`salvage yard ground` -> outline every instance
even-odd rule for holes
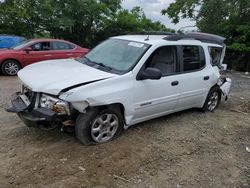
[[[149,121],[132,127],[117,139],[109,143],[95,146],[84,146],[79,143],[72,134],[64,133],[57,130],[46,132],[33,128],[27,128],[16,115],[5,112],[4,108],[6,107],[12,93],[20,89],[17,77],[10,77],[0,76],[0,187],[94,187],[98,188],[111,187],[137,187],[142,188],[169,187],[194,188],[198,187],[225,188],[235,187],[244,188],[250,188],[250,154],[245,148],[250,146],[250,77],[237,72],[227,73],[233,80],[233,86],[229,101],[221,103],[215,113],[203,113],[198,110],[189,110]]]

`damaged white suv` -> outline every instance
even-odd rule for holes
[[[52,129],[58,127],[65,129],[71,127],[75,130],[76,136],[83,144],[104,143],[116,137],[125,129],[134,124],[186,109],[193,108],[201,108],[207,111],[213,111],[218,105],[222,96],[227,96],[231,85],[231,80],[227,78],[221,78],[220,70],[225,52],[224,38],[219,36],[201,33],[178,34],[164,34],[158,35],[149,34],[137,35],[129,35],[113,37],[100,44],[83,57],[76,59],[54,60],[46,61],[30,65],[17,73],[22,83],[22,90],[14,95],[12,99],[12,106],[7,111],[17,113],[26,125],[38,127],[45,129]]]

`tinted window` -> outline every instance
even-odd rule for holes
[[[191,71],[198,70],[204,67],[205,65],[205,57],[204,52],[202,48],[198,46],[182,46],[183,58],[183,71]]]
[[[51,49],[51,47],[50,42],[38,42],[40,43],[36,43],[33,45],[31,47],[33,51],[46,51]]]
[[[214,47],[209,47],[209,51],[211,59],[211,64],[214,66],[218,66],[220,62],[223,49],[224,48]]]
[[[164,46],[166,47],[162,47],[156,50],[148,60],[147,65],[147,67],[153,67],[159,69],[162,73],[163,75],[167,75],[171,74],[176,73],[177,62],[176,53],[176,47],[170,46]]]
[[[64,42],[52,42],[53,48],[53,50],[69,50],[75,48],[75,46],[69,44]]]

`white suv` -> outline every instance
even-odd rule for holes
[[[213,111],[218,105],[222,96],[227,96],[231,85],[231,79],[220,77],[220,70],[225,52],[224,38],[219,36],[201,33],[191,33],[180,35],[174,34],[149,35],[129,35],[113,37],[100,44],[83,57],[77,59],[51,60],[38,63],[28,66],[17,73],[22,83],[22,91],[15,94],[12,100],[12,106],[7,111],[17,113],[27,126],[35,126],[44,129],[51,129],[58,127],[63,129],[74,128],[77,138],[84,144],[103,143],[115,138],[125,129],[132,125],[168,114],[190,108],[201,108],[207,111]]]

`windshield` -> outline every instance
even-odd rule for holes
[[[12,46],[11,49],[17,50],[21,49],[26,46],[30,41],[31,43],[31,40],[26,40],[22,41],[22,42],[17,44],[17,45]]]
[[[122,73],[126,73],[127,72],[133,68],[150,46],[150,45],[142,43],[131,41],[116,39],[108,39],[99,45],[89,52],[86,56],[82,58],[85,63],[89,62],[89,61],[102,67],[106,68],[106,70],[111,70]]]

